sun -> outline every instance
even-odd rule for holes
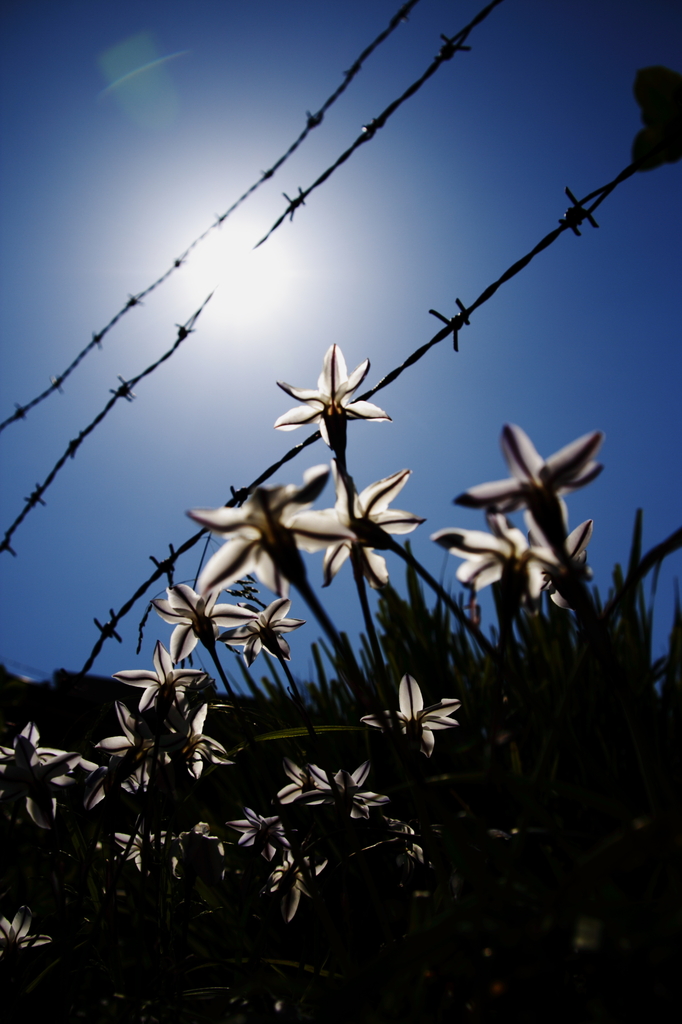
[[[190,256],[182,270],[183,286],[193,298],[216,289],[211,303],[213,316],[218,315],[221,327],[258,330],[288,309],[295,300],[296,289],[295,284],[302,272],[290,239],[274,238],[258,249],[253,248],[259,238],[259,228],[254,222],[246,221],[228,223],[212,232]]]

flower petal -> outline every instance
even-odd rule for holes
[[[391,421],[391,417],[383,410],[374,404],[364,401],[358,401],[344,406],[345,412],[348,419],[361,419],[379,421]]]
[[[544,461],[535,448],[527,434],[519,427],[513,424],[506,424],[503,428],[501,439],[501,447],[511,473],[516,480],[531,483],[540,479],[540,472],[544,465]]]
[[[551,456],[546,461],[544,470],[541,476],[543,483],[550,485],[555,489],[572,483],[591,461],[603,443],[605,435],[600,431],[595,431],[579,438]]]
[[[525,502],[525,493],[522,484],[513,479],[505,479],[474,486],[454,499],[454,503],[461,506],[480,509],[495,508],[502,512],[510,512],[522,507]]]
[[[295,387],[283,381],[276,381],[277,385],[287,394],[291,397],[300,402],[304,402],[319,401],[321,406],[325,406],[321,398],[319,390],[313,389],[307,389]]]
[[[373,516],[377,513],[383,512],[403,488],[411,474],[411,470],[405,469],[373,483],[364,489],[359,496],[359,502],[363,515]]]
[[[332,580],[341,567],[348,558],[351,552],[351,544],[347,541],[343,541],[335,545],[328,547],[325,553],[323,564],[323,587],[329,586]]]
[[[369,773],[371,765],[369,758],[359,766],[352,774],[353,781],[357,787],[361,787],[365,781]]]
[[[348,382],[347,367],[341,349],[334,343],[327,351],[324,358],[322,371],[318,379],[318,389],[324,395],[334,399],[338,388]]]
[[[369,583],[372,589],[381,589],[389,582],[389,576],[385,559],[379,555],[372,549],[361,547],[359,550],[359,558],[361,565],[363,574]]]
[[[171,636],[170,649],[170,655],[174,663],[178,663],[187,658],[197,645],[198,639],[194,632],[191,624],[178,624],[173,632]]]
[[[421,740],[421,752],[430,758],[434,749],[435,741],[433,734],[429,728],[423,728]]]
[[[351,373],[348,378],[345,394],[349,394],[356,390],[365,378],[370,368],[370,360],[367,358],[356,367]]]
[[[306,405],[302,405],[293,408],[286,413],[280,416],[274,423],[274,428],[285,431],[293,430],[304,424],[311,424],[318,421],[322,413],[323,408],[317,408]]]
[[[423,710],[423,697],[419,686],[416,680],[410,675],[406,673],[401,680],[399,690],[399,703],[401,712],[405,715],[408,720],[415,720],[419,712]]]
[[[154,652],[153,659],[154,664],[157,671],[159,681],[165,682],[173,669],[173,663],[169,653],[161,642],[157,641]]]
[[[250,572],[255,568],[258,541],[254,539],[244,539],[237,537],[227,542],[210,558],[199,579],[197,584],[201,593],[206,593],[218,586],[224,588]]]

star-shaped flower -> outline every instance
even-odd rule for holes
[[[26,906],[21,906],[15,915],[11,923],[0,914],[0,959],[15,950],[23,948],[43,945],[52,942],[51,936],[43,935],[29,935],[32,919],[31,910]]]
[[[296,865],[292,855],[288,852],[283,855],[283,860],[270,875],[262,891],[277,892],[282,894],[281,905],[282,915],[286,923],[290,922],[295,915],[299,905],[301,894],[311,897],[306,883],[304,871]],[[328,862],[326,859],[320,863],[312,864],[310,858],[305,858],[305,864],[310,875],[316,876],[324,869]]]
[[[406,673],[401,680],[399,690],[399,699],[400,711],[395,712],[385,711],[379,715],[364,716],[361,720],[364,724],[384,730],[391,727],[392,714],[397,720],[401,730],[414,743],[420,742],[420,751],[428,757],[432,754],[434,743],[433,731],[459,726],[457,721],[449,717],[460,707],[461,702],[456,699],[444,699],[424,709],[422,695],[419,685],[413,677]]]
[[[296,388],[282,381],[278,381],[278,386],[293,398],[307,404],[296,407],[278,418],[274,425],[276,429],[291,430],[305,424],[319,423],[320,432],[326,444],[342,458],[345,451],[347,419],[360,419],[387,421],[391,418],[376,405],[365,401],[351,401],[352,394],[364,380],[370,368],[369,358],[365,360],[348,376],[346,364],[340,348],[335,343],[327,350],[316,390]]]
[[[153,606],[162,619],[176,626],[171,636],[170,651],[171,660],[175,665],[188,657],[201,639],[209,648],[219,635],[219,628],[233,628],[251,620],[249,613],[242,608],[231,604],[215,604],[219,590],[209,592],[205,598],[185,584],[179,584],[171,588],[167,588],[168,600],[158,599],[151,602]]]
[[[325,487],[329,471],[328,466],[320,465],[306,471],[302,488],[292,485],[257,488],[240,509],[224,508],[212,510],[193,510],[188,515],[212,532],[231,539],[209,559],[198,581],[199,592],[206,594],[217,588],[223,588],[248,573],[255,572],[263,584],[283,598],[288,595],[288,583],[305,577],[305,569],[298,548],[313,552],[341,539],[354,539],[352,532],[332,517],[322,512],[307,510]]]
[[[390,503],[402,489],[411,473],[406,469],[374,483],[365,488],[358,496],[351,478],[343,475],[334,461],[332,465],[336,490],[336,502],[334,510],[328,510],[329,514],[334,514],[339,522],[353,530],[358,541],[342,540],[327,548],[323,564],[324,586],[328,586],[354,547],[364,576],[374,590],[386,585],[389,579],[385,559],[374,552],[374,547],[386,547],[386,539],[382,534],[404,534],[412,531],[425,520],[406,511],[387,509]],[[352,512],[349,501],[349,488],[353,497]]]
[[[531,511],[537,523],[554,547],[561,548],[565,537],[565,513],[560,497],[584,486],[596,478],[604,467],[593,460],[604,440],[604,433],[597,431],[584,435],[545,460],[538,453],[530,439],[520,427],[507,424],[502,430],[501,443],[502,451],[513,477],[475,486],[456,498],[455,503],[467,507],[488,509],[506,513],[526,507]]]
[[[263,817],[248,807],[244,807],[245,819],[234,820],[226,822],[227,826],[243,833],[238,842],[238,846],[255,846],[266,860],[271,861],[277,851],[275,844],[286,849],[291,847],[285,835],[281,820],[278,816]]]
[[[176,704],[170,707],[166,723],[171,730],[171,734],[162,738],[162,742],[168,750],[179,752],[178,756],[187,763],[187,767],[191,775],[196,779],[200,778],[205,763],[220,765],[230,765],[235,763],[228,758],[226,749],[216,740],[204,734],[203,729],[208,709],[208,704],[202,704],[192,713],[188,708],[184,698]]]
[[[368,759],[351,774],[343,769],[338,771],[333,777],[343,805],[352,818],[369,818],[369,807],[383,805],[390,802],[390,798],[361,788],[370,771],[370,762]],[[311,805],[334,804],[336,800],[335,795],[324,771],[314,765],[308,765],[309,771],[316,778],[317,789],[301,795],[300,802]]]
[[[95,744],[95,748],[103,751],[110,756],[110,763],[93,771],[86,781],[85,807],[89,810],[103,799],[115,771],[120,768],[122,761],[127,766],[131,785],[125,787],[132,791],[146,788],[152,771],[152,758],[155,741],[154,735],[146,721],[138,714],[132,715],[123,703],[117,701],[114,705],[122,733],[115,736],[106,737]],[[170,745],[167,736],[161,736],[157,753],[157,765],[166,766],[170,759],[164,747]]]
[[[143,670],[126,670],[115,673],[113,677],[128,685],[144,688],[138,709],[140,714],[148,710],[161,700],[166,704],[178,699],[179,694],[189,689],[201,689],[211,685],[212,681],[204,671],[189,669],[174,669],[171,657],[162,643],[157,641],[153,657],[155,671]]]
[[[593,530],[593,520],[587,520],[574,529],[567,537],[565,543],[565,554],[570,565],[579,571],[584,578],[590,579],[592,575],[591,569],[586,565],[587,553],[586,549],[592,536]],[[555,584],[555,578],[558,574],[546,570],[543,574],[543,581],[542,590],[550,595],[551,599],[557,606],[567,609],[571,607],[569,603],[557,590]],[[539,545],[542,541],[533,528],[534,523],[529,530],[529,540],[532,545]]]
[[[220,635],[217,639],[231,646],[243,646],[246,665],[250,666],[263,648],[274,657],[282,656],[286,660],[290,660],[290,647],[280,634],[296,629],[305,624],[305,620],[286,618],[292,602],[284,598],[278,598],[262,611],[244,605],[238,609],[243,615],[242,621],[247,620],[247,624]]]
[[[302,799],[304,795],[319,787],[317,777],[313,772],[314,768],[318,773],[322,770],[313,765],[308,765],[300,768],[288,758],[284,756],[283,761],[284,770],[288,777],[293,780],[291,784],[286,785],[277,794],[278,803],[285,804],[292,803]]]
[[[501,579],[505,572],[510,579],[513,574],[522,601],[532,606],[543,588],[544,571],[560,565],[552,550],[547,547],[530,547],[521,530],[511,525],[504,515],[489,512],[487,519],[492,532],[457,529],[444,529],[433,534],[430,539],[444,547],[452,554],[467,560],[458,569],[457,578],[466,586],[476,591]]]
[[[0,765],[0,803],[25,798],[27,811],[34,823],[43,829],[51,829],[56,809],[56,797],[54,793],[60,788],[74,784],[76,780],[67,773],[81,764],[81,755],[77,752],[56,751],[52,748],[37,748],[25,734],[19,734],[14,738],[13,762],[5,757]],[[38,741],[37,730],[31,732],[34,739]]]

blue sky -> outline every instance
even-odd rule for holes
[[[17,558],[2,553],[0,661],[41,674],[82,665],[98,633],[92,622],[123,604],[166,550],[193,532],[185,510],[220,505],[306,433],[280,434],[271,425],[292,403],[274,381],[314,387],[327,346],[339,343],[351,368],[369,355],[371,384],[436,332],[430,307],[452,316],[457,296],[468,303],[553,227],[566,208],[564,185],[583,196],[625,167],[640,121],[631,86],[637,69],[661,63],[682,72],[682,7],[672,0],[506,0],[470,38],[472,50],[451,60],[258,251],[251,249],[299,188],[308,186],[382,109],[425,69],[440,46],[440,33],[455,34],[483,4],[421,0],[287,164],[194,252],[185,266],[113,329],[58,393],[0,435],[0,527],[3,532],[64,449],[105,403],[120,374],[129,379],[158,357],[211,290],[217,292],[181,351],[138,388],[134,403],[121,402],[81,449],[13,538]],[[4,4],[2,42],[2,419],[48,384],[127,299],[147,286],[285,150],[397,8],[396,0],[294,0],[34,2]],[[598,209],[599,231],[586,225],[580,238],[567,233],[473,316],[456,355],[446,341],[377,398],[394,422],[350,425],[348,463],[360,487],[407,466],[414,471],[397,504],[428,518],[413,539],[416,551],[433,572],[453,581],[457,563],[427,541],[430,532],[448,526],[480,527],[480,515],[452,507],[452,497],[471,485],[507,475],[497,444],[503,422],[521,424],[545,456],[592,428],[606,430],[602,477],[569,499],[571,523],[595,519],[590,555],[596,582],[606,590],[614,561],[626,559],[636,508],[645,508],[645,546],[656,544],[680,525],[682,511],[679,282],[682,278],[679,163],[630,178]],[[156,638],[168,639],[169,627],[152,623],[141,656],[134,653],[142,602],[119,628],[124,644],[107,643],[95,670],[104,673],[147,664]],[[347,568],[323,595],[340,628],[358,628]],[[656,642],[660,648],[670,619],[679,554],[661,574]],[[114,89],[106,88],[132,51],[143,63],[178,54]],[[277,482],[299,481],[304,468],[329,459],[320,442],[279,474]],[[304,672],[313,626],[291,637]],[[178,580],[195,576],[197,557],[181,563]],[[331,488],[317,505],[332,505]],[[321,557],[309,569],[319,579]],[[291,614],[307,617],[298,601]]]

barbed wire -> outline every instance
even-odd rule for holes
[[[594,227],[599,227],[592,215],[597,206],[621,183],[630,177],[653,155],[667,147],[669,140],[666,136],[661,142],[640,159],[634,161],[610,182],[592,192],[582,200],[576,200],[569,188],[565,190],[572,204],[559,220],[559,227],[548,234],[528,253],[509,267],[498,279],[486,288],[468,309],[459,299],[455,300],[460,311],[450,319],[434,310],[428,311],[447,325],[426,343],[415,350],[406,360],[383,377],[357,400],[365,400],[394,381],[409,367],[415,364],[434,346],[452,334],[454,351],[458,351],[458,331],[468,323],[470,315],[493,296],[501,285],[517,274],[567,230],[579,236],[581,224],[586,220]],[[170,555],[161,562],[150,556],[157,568],[137,589],[133,595],[116,612],[110,608],[110,618],[103,626],[95,619],[100,634],[79,674],[84,675],[90,671],[106,640],[112,636],[121,639],[116,632],[116,627],[151,586],[165,575],[169,578],[177,559],[190,550],[207,534],[208,530],[200,530],[189,538],[177,549],[170,545]],[[243,503],[252,491],[273,476],[280,468],[322,437],[317,430],[303,441],[290,449],[276,462],[267,468],[250,484],[237,490],[231,487],[232,497],[225,503],[225,507],[234,507]],[[593,205],[586,208],[585,204],[593,199]]]
[[[305,199],[334,173],[336,169],[346,162],[358,148],[372,139],[378,131],[404,102],[420,90],[427,80],[433,76],[442,64],[450,60],[457,52],[471,50],[464,43],[474,28],[486,19],[493,9],[504,1],[494,0],[478,13],[470,23],[451,38],[441,34],[443,45],[434,59],[420,78],[414,82],[378,116],[365,125],[357,139],[304,191],[299,186],[298,195],[292,199],[284,193],[289,205],[254,248],[258,248],[277,230],[287,217],[291,220],[297,208],[305,204]]]
[[[57,391],[62,392],[62,384],[95,347],[100,347],[104,337],[130,309],[142,304],[142,300],[166,281],[175,271],[181,267],[195,248],[222,223],[266,181],[270,179],[299,147],[311,131],[322,123],[325,113],[342,95],[359,72],[364,62],[395,30],[399,24],[408,20],[408,15],[421,0],[410,0],[400,7],[387,26],[362,52],[346,72],[342,82],[314,115],[307,111],[306,126],[282,156],[267,170],[221,215],[216,215],[216,220],[198,236],[157,280],[135,295],[129,295],[127,302],[100,331],[94,333],[90,341],[59,376],[50,378],[51,385],[24,405],[16,404],[15,412],[0,423],[0,433],[13,423],[25,418],[27,413]]]
[[[212,296],[212,292],[204,301],[197,311],[182,325],[178,325],[178,334],[173,346],[156,361],[136,376],[127,381],[119,375],[120,386],[115,389],[110,389],[113,396],[91,422],[70,442],[65,451],[55,464],[43,482],[36,485],[35,489],[24,501],[24,507],[7,530],[0,545],[0,552],[7,551],[13,555],[17,554],[9,544],[12,536],[33,508],[38,504],[45,505],[43,495],[53,482],[69,458],[73,458],[83,442],[105,418],[117,402],[123,399],[130,402],[136,397],[132,390],[142,379],[148,376],[172,356],[187,337],[193,332],[195,323]]]

